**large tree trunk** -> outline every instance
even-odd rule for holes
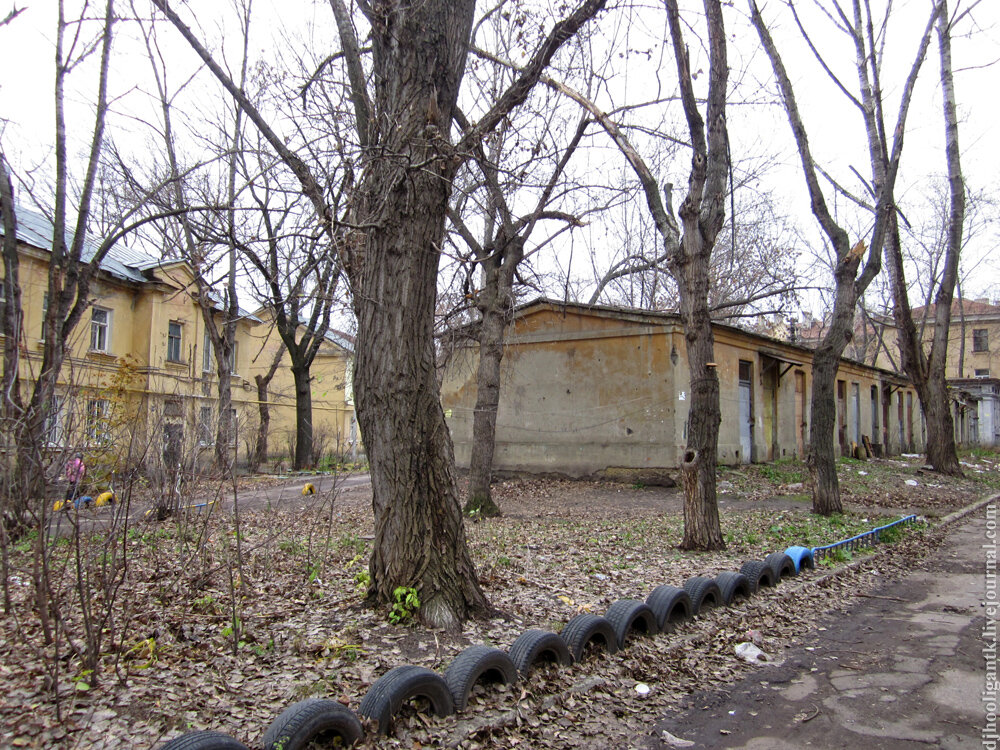
[[[312,466],[313,437],[312,420],[311,385],[310,368],[299,364],[292,364],[292,369],[295,391],[296,437],[294,464],[295,470],[303,470]]]
[[[494,456],[497,413],[499,402],[501,365],[503,354],[503,336],[510,317],[503,312],[511,309],[507,289],[500,289],[496,280],[491,284],[488,279],[482,294],[491,293],[491,298],[481,301],[482,316],[480,334],[479,362],[477,376],[477,396],[473,418],[473,434],[470,463],[468,495],[465,507],[465,513],[477,513],[484,516],[499,516],[501,511],[492,498],[491,491],[492,468]],[[488,268],[487,275],[499,275],[495,269]]]
[[[687,350],[691,395],[689,405],[687,446],[681,465],[681,473],[684,490],[684,528],[681,549],[716,550],[725,548],[721,528],[716,495],[717,442],[721,415],[719,397],[719,383],[714,362],[714,340],[707,305],[699,304],[693,314],[685,316],[684,330],[687,341]]]
[[[469,556],[455,480],[453,448],[440,400],[433,332],[438,267],[455,162],[450,157],[448,135],[464,67],[475,2],[456,2],[427,2],[386,18],[386,28],[374,35],[376,152],[382,154],[367,165],[362,185],[362,218],[377,223],[366,235],[363,264],[350,267],[358,326],[355,379],[357,413],[371,469],[376,534],[370,564],[372,601],[391,601],[396,587],[410,586],[421,592],[420,619],[430,626],[456,629],[470,613],[485,613],[489,608]]]
[[[834,435],[836,424],[835,382],[839,364],[839,355],[829,347],[821,347],[814,352],[812,365],[813,381],[811,396],[809,436],[806,461],[810,473],[812,488],[813,512],[823,515],[843,512],[837,473]]]
[[[929,378],[923,387],[917,389],[924,415],[927,432],[926,454],[928,462],[937,471],[954,476],[962,475],[961,467],[958,460],[950,398],[946,382],[943,378]]]
[[[443,208],[446,204],[447,182],[433,175],[417,174],[400,187],[400,202],[383,229],[369,239],[361,289],[356,283],[355,302],[358,324],[355,390],[358,416],[371,469],[376,538],[370,564],[373,598],[388,602],[397,586],[411,586],[422,592],[421,619],[436,627],[456,628],[469,612],[483,612],[488,608],[467,549],[454,474],[453,448],[440,402],[432,329],[439,242],[443,236]],[[406,273],[387,273],[391,259],[410,270]],[[379,289],[379,301],[367,290]]]

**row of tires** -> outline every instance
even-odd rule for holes
[[[801,569],[815,567],[811,549],[791,546],[784,552],[771,553],[762,561],[746,561],[737,572],[722,572],[714,578],[690,577],[681,588],[663,584],[654,589],[645,600],[624,599],[614,602],[603,616],[585,613],[573,617],[559,633],[531,628],[520,635],[507,651],[478,644],[461,651],[443,675],[422,666],[404,665],[391,669],[374,682],[360,704],[360,715],[377,721],[379,731],[388,734],[400,709],[411,700],[423,697],[439,717],[465,710],[472,689],[479,681],[509,684],[527,676],[537,664],[548,661],[567,666],[582,659],[589,649],[602,649],[612,654],[625,647],[628,638],[636,634],[648,636],[671,631],[676,624],[709,608],[727,606],[739,598],[748,598],[760,588],[774,586],[783,578],[796,575]],[[319,739],[350,745],[362,738],[363,728],[358,716],[344,705],[327,699],[307,699],[290,706],[269,726],[263,737],[264,750],[303,750]],[[204,731],[185,734],[164,744],[160,750],[246,750],[246,746],[225,734]]]

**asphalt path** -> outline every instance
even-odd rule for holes
[[[293,504],[300,508],[304,502],[318,502],[335,492],[370,486],[371,480],[369,473],[353,474],[287,475],[287,483],[265,486],[254,486],[253,479],[241,478],[237,481],[237,500],[240,509],[244,510],[288,507]],[[114,525],[120,527],[140,524],[148,519],[151,506],[147,503],[131,503],[127,509],[118,505],[73,509],[62,512],[55,512],[50,516],[49,529],[51,535],[71,535],[78,524],[83,532],[98,530]],[[200,513],[209,509],[231,511],[234,506],[231,486],[221,486],[217,500],[210,498],[201,498],[186,505],[191,512]],[[314,495],[303,495],[303,490],[307,484],[312,484],[316,490]]]
[[[798,647],[792,649],[780,665],[764,667],[724,690],[706,691],[691,695],[682,711],[657,723],[647,748],[723,748],[749,750],[790,750],[794,748],[876,748],[894,750],[922,748],[998,748],[997,705],[1000,695],[997,679],[997,506],[1000,500],[993,498],[993,511],[984,506],[953,525],[942,549],[915,564],[909,574],[858,599],[848,614],[832,615]]]

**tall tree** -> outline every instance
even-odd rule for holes
[[[934,302],[934,316],[929,353],[925,348],[913,317],[908,297],[899,225],[895,214],[891,216],[886,252],[893,296],[893,311],[902,366],[917,391],[926,422],[926,452],[929,463],[938,471],[950,475],[961,475],[946,377],[946,369],[953,297],[957,281],[966,210],[966,192],[960,157],[958,120],[951,48],[952,30],[957,19],[949,17],[946,0],[941,0],[937,28],[945,137],[945,149],[949,188],[949,215],[945,224],[947,235],[940,278]]]
[[[803,28],[793,3],[788,5],[811,50],[838,87],[861,113],[866,135],[872,176],[869,189],[875,199],[874,222],[866,261],[864,239],[852,243],[849,235],[829,211],[818,177],[819,168],[815,162],[793,88],[782,58],[754,0],[749,0],[751,19],[772,66],[783,105],[796,143],[811,202],[812,211],[836,253],[834,273],[835,288],[833,309],[828,329],[813,354],[813,382],[811,398],[810,437],[806,456],[812,480],[813,511],[825,516],[842,510],[836,467],[834,433],[836,422],[835,384],[841,357],[853,334],[856,303],[881,269],[882,251],[889,223],[895,215],[894,188],[902,151],[907,114],[918,74],[926,55],[939,5],[934,5],[903,88],[896,123],[890,136],[884,122],[881,73],[882,55],[875,36],[870,3],[852,0],[853,15],[849,18],[838,3],[833,6],[842,31],[849,37],[856,53],[856,67],[860,92],[854,96],[834,75]],[[880,27],[884,30],[888,14]]]
[[[370,564],[372,601],[389,602],[397,586],[413,586],[421,593],[420,617],[430,625],[454,628],[468,615],[488,609],[468,552],[455,482],[453,450],[439,399],[433,333],[437,274],[452,180],[466,153],[524,100],[560,46],[605,5],[603,0],[586,0],[570,16],[555,25],[529,61],[525,71],[489,111],[454,145],[451,141],[451,126],[465,66],[475,7],[475,0],[410,2],[395,0],[357,3],[371,31],[371,91],[352,19],[342,0],[331,0],[354,106],[361,175],[356,197],[345,218],[333,215],[325,191],[304,160],[285,143],[164,0],[153,0],[193,47],[300,181],[303,190],[332,239],[335,225],[343,218],[356,230],[338,249],[343,253],[358,324],[354,390],[359,421],[371,467],[375,536]]]
[[[692,153],[687,192],[674,219],[670,185],[665,186],[666,206],[657,179],[620,127],[590,99],[550,79],[549,83],[578,102],[598,121],[624,156],[640,181],[647,205],[663,244],[663,256],[679,292],[679,310],[685,337],[691,395],[689,402],[686,449],[680,466],[685,495],[682,549],[724,549],[716,493],[717,444],[720,421],[719,383],[714,360],[714,338],[709,307],[710,266],[713,248],[724,223],[729,162],[725,107],[728,77],[726,38],[720,0],[704,0],[709,58],[708,86],[705,119],[699,112],[687,46],[676,0],[665,0],[670,38]]]
[[[495,516],[501,511],[491,497],[491,485],[504,337],[507,328],[513,320],[515,305],[515,282],[522,262],[532,251],[529,245],[536,230],[543,222],[556,221],[563,223],[563,228],[581,225],[574,214],[550,208],[569,162],[585,134],[588,120],[582,119],[564,147],[556,141],[558,135],[546,126],[530,151],[528,163],[510,165],[503,161],[504,152],[512,152],[511,143],[520,139],[510,120],[500,127],[491,140],[489,155],[483,148],[477,148],[475,162],[481,172],[484,201],[474,204],[474,219],[483,220],[482,238],[477,238],[459,209],[453,208],[449,213],[451,223],[468,248],[469,268],[465,286],[467,297],[479,313],[478,330],[479,354],[468,489],[464,512]],[[539,171],[543,164],[552,168],[535,191],[525,184],[528,171]],[[512,206],[515,201],[531,203],[529,210],[518,216]]]
[[[90,304],[90,284],[111,247],[127,231],[123,228],[104,239],[98,247],[87,247],[86,239],[94,188],[103,146],[108,103],[108,82],[115,16],[113,0],[107,0],[97,35],[88,40],[85,35],[86,19],[67,19],[63,2],[58,5],[55,45],[55,165],[51,252],[49,257],[48,290],[49,305],[45,313],[42,361],[27,394],[13,384],[19,376],[18,350],[21,332],[21,311],[16,238],[16,207],[6,166],[0,175],[4,236],[4,290],[6,295],[4,369],[4,415],[13,419],[9,425],[16,447],[17,467],[12,476],[18,488],[4,495],[11,504],[3,509],[3,521],[14,534],[24,529],[32,498],[44,497],[45,476],[43,455],[45,422],[53,407],[58,379],[66,356],[68,341]],[[85,154],[86,165],[81,180],[75,223],[68,216],[68,206],[71,175],[65,107],[67,76],[94,51],[99,57],[94,127]]]

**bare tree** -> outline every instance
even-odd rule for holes
[[[680,95],[693,151],[687,192],[678,210],[679,225],[673,214],[670,185],[665,186],[666,205],[659,185],[651,170],[618,125],[586,97],[552,80],[547,82],[580,103],[603,128],[624,156],[640,181],[648,208],[663,243],[663,255],[679,292],[679,311],[685,335],[691,393],[688,417],[687,444],[680,469],[685,491],[683,547],[687,549],[724,549],[716,495],[716,471],[718,432],[721,419],[718,378],[714,359],[714,338],[709,307],[710,268],[712,252],[724,222],[729,162],[725,110],[728,69],[725,32],[720,0],[704,0],[709,58],[708,89],[705,119],[698,110],[688,52],[676,0],[665,0],[671,44],[677,70]]]
[[[841,356],[854,334],[854,319],[857,302],[881,268],[882,251],[889,222],[895,214],[894,186],[901,156],[906,117],[919,71],[925,57],[939,5],[934,6],[903,88],[895,127],[890,135],[885,128],[881,75],[882,54],[876,38],[870,4],[852,0],[853,16],[849,18],[838,3],[834,7],[839,29],[848,36],[855,48],[860,94],[856,97],[835,77],[800,24],[794,5],[789,6],[803,35],[822,65],[840,89],[862,114],[867,138],[872,174],[870,190],[876,200],[872,210],[875,216],[867,259],[862,266],[866,248],[863,240],[852,243],[847,232],[834,218],[827,206],[792,85],[779,52],[754,0],[750,0],[751,19],[770,61],[797,147],[811,201],[811,209],[836,253],[834,302],[828,330],[813,354],[813,376],[809,445],[806,459],[811,473],[814,512],[827,515],[842,511],[835,459],[834,434],[836,419],[835,384]],[[884,31],[888,16],[879,27]]]
[[[557,208],[557,201],[565,202],[571,189],[565,175],[568,163],[584,137],[588,123],[586,117],[564,134],[553,113],[555,93],[536,90],[533,105],[523,107],[516,117],[507,118],[491,136],[486,147],[477,147],[469,186],[458,190],[448,217],[467,250],[462,254],[465,270],[464,295],[478,313],[477,329],[479,356],[468,491],[464,512],[496,517],[501,511],[490,495],[504,338],[515,312],[515,286],[525,260],[569,228],[582,225],[579,214]],[[495,63],[487,68],[494,95],[499,95],[513,73],[508,66]],[[532,237],[542,227],[557,226],[541,241]],[[476,222],[482,222],[482,234],[477,238],[473,228]],[[517,216],[515,205],[527,203],[528,209]]]
[[[894,301],[893,309],[902,366],[916,389],[925,418],[927,432],[926,452],[929,463],[938,471],[950,475],[961,475],[946,377],[946,369],[953,297],[958,277],[966,209],[966,191],[960,158],[958,121],[951,49],[952,29],[959,19],[948,15],[947,0],[941,0],[937,28],[945,136],[945,150],[950,194],[948,219],[944,225],[946,233],[943,263],[934,303],[934,318],[929,352],[925,351],[909,303],[900,232],[896,213],[891,216],[886,254]]]
[[[358,327],[354,390],[361,429],[371,467],[375,524],[369,597],[374,602],[389,602],[398,587],[414,587],[421,593],[421,618],[430,625],[454,628],[470,614],[488,611],[468,552],[455,482],[453,450],[440,402],[433,335],[437,274],[452,180],[465,155],[526,98],[546,66],[565,41],[604,6],[604,0],[588,0],[552,29],[515,82],[455,145],[449,138],[467,55],[475,8],[474,0],[430,0],[415,4],[391,0],[357,4],[372,36],[370,89],[352,18],[342,0],[331,0],[353,102],[357,140],[362,149],[361,176],[354,199],[344,217],[333,213],[325,191],[306,162],[292,151],[164,0],[153,0],[201,57],[296,176],[343,261],[351,284]],[[339,243],[333,228],[339,222],[355,229],[344,243]]]
[[[90,283],[113,244],[131,228],[121,226],[96,247],[86,244],[92,197],[103,145],[108,102],[108,72],[113,38],[114,0],[107,0],[97,36],[87,40],[82,19],[68,19],[61,1],[57,16],[54,96],[56,125],[54,196],[51,216],[52,242],[48,273],[48,306],[44,319],[44,340],[41,365],[28,393],[22,395],[19,383],[19,349],[22,319],[16,232],[16,205],[7,166],[0,168],[0,187],[4,232],[4,291],[6,296],[4,365],[4,412],[16,446],[17,466],[11,477],[17,484],[17,490],[4,495],[11,501],[2,516],[9,532],[17,533],[25,527],[29,498],[44,498],[45,475],[43,457],[45,421],[52,409],[59,375],[66,355],[68,340],[90,304]],[[76,218],[71,231],[68,210],[70,173],[64,105],[66,80],[69,74],[95,51],[100,56],[94,125],[86,155],[86,165],[80,186]]]

